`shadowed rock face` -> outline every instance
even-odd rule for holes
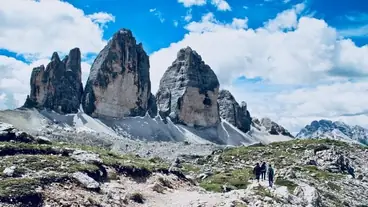
[[[242,105],[240,106],[231,93],[227,90],[221,90],[218,97],[219,109],[220,116],[239,129],[244,132],[248,132],[249,131],[251,126],[252,120],[248,111],[247,112],[247,107],[245,102],[242,102]]]
[[[83,86],[81,80],[81,54],[79,48],[74,48],[69,53],[62,61],[56,52],[53,53],[51,61],[46,68],[42,65],[33,69],[30,82],[31,92],[27,98],[24,107],[31,108],[47,108],[63,114],[72,113],[76,113],[79,108],[83,91]]]
[[[219,82],[216,75],[209,66],[205,64],[200,55],[198,55],[195,51],[188,47],[180,50],[177,55],[177,58],[164,74],[160,82],[159,90],[156,97],[159,113],[163,118],[170,117],[173,122],[184,124],[189,126],[208,127],[214,126],[218,124],[220,120],[217,101],[219,89]]]
[[[126,29],[120,29],[113,37],[99,54],[93,64],[91,70],[86,86],[82,101],[84,112],[93,117],[106,118],[121,118],[129,116],[144,116],[150,107],[148,104],[150,96],[151,85],[149,77],[149,58],[143,49],[142,44],[137,45],[131,31]]]

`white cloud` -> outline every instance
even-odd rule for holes
[[[162,24],[165,20],[165,17],[164,19],[162,13],[155,8],[152,9],[150,9],[149,12],[152,13],[153,13],[153,15],[157,17]]]
[[[292,9],[286,10],[278,14],[275,19],[269,20],[266,24],[265,26],[268,30],[275,31],[286,29],[295,29],[298,23],[298,16],[303,10],[305,6],[304,4],[299,4],[295,6]]]
[[[184,20],[187,22],[189,22],[192,18],[192,11],[193,10],[189,9],[186,14],[186,16],[184,16]]]
[[[115,22],[115,17],[111,14],[104,12],[99,12],[95,13],[87,16],[95,23],[99,23],[97,24],[105,25],[107,23],[111,22]]]
[[[14,0],[1,3],[0,12],[0,47],[20,54],[29,55],[35,58],[50,56],[54,50],[65,53],[75,47],[79,47],[83,53],[95,53],[99,52],[106,42],[102,39],[103,31],[101,25],[114,20],[113,16],[107,13],[99,12],[90,15],[86,15],[82,10],[76,8],[67,2],[54,0],[53,1],[47,0],[34,1],[32,0]]]
[[[156,92],[160,80],[164,72],[176,57],[176,53],[183,47],[190,46],[200,54],[205,62],[210,65],[217,75],[222,88],[230,88],[239,101],[246,100],[252,114],[256,116],[267,116],[284,125],[292,131],[296,131],[314,119],[325,118],[336,120],[356,121],[350,124],[367,122],[367,115],[359,115],[368,103],[365,98],[358,98],[367,95],[367,85],[362,82],[368,75],[368,54],[368,46],[358,47],[350,40],[341,38],[335,28],[330,27],[324,20],[302,15],[304,4],[299,4],[290,9],[280,13],[275,18],[265,22],[264,26],[256,29],[247,28],[247,18],[242,19],[235,19],[231,22],[226,23],[218,21],[212,13],[205,14],[199,22],[192,21],[185,27],[188,31],[182,40],[151,54],[151,71],[152,91]],[[261,77],[264,81],[257,90],[252,91],[245,86],[234,85],[234,80],[242,76],[249,78]],[[281,84],[289,87],[268,91],[264,91],[267,84],[275,88]],[[294,89],[301,84],[303,89]],[[355,79],[355,82],[346,82],[351,79]]]
[[[216,10],[223,11],[231,11],[231,8],[229,4],[224,0],[211,0],[211,4],[215,6],[218,9]]]
[[[183,4],[185,7],[198,6],[202,6],[206,4],[207,3],[206,0],[178,0],[178,2]]]
[[[58,51],[61,57],[68,53],[71,48],[78,47],[81,49],[82,57],[87,57],[87,54],[91,54],[97,53],[105,46],[106,42],[103,38],[103,30],[107,23],[116,21],[113,15],[103,12],[98,12],[91,14],[86,14],[81,10],[76,8],[70,4],[63,1],[53,0],[42,0],[38,1],[28,0],[13,0],[2,4],[0,8],[0,48],[8,50],[24,56],[30,64],[18,60],[13,58],[0,55],[0,70],[2,74],[0,78],[0,94],[6,94],[6,99],[0,100],[0,105],[12,108],[18,107],[22,105],[30,91],[29,82],[32,68],[42,65],[46,66],[52,53]],[[90,69],[90,64],[86,62],[82,62],[82,80],[85,85]]]

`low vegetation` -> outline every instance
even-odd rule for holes
[[[251,169],[247,168],[245,169],[237,170],[233,170],[228,172],[218,173],[204,179],[200,184],[200,186],[209,191],[217,192],[221,192],[226,191],[226,188],[233,189],[246,189],[247,185],[249,185],[249,180],[251,177]]]

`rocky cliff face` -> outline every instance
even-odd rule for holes
[[[128,116],[144,116],[150,106],[148,104],[150,96],[151,86],[149,72],[149,59],[141,44],[136,45],[136,41],[131,31],[126,29],[120,29],[113,37],[99,54],[93,64],[91,70],[86,86],[82,101],[84,112],[93,117],[116,118],[120,118]]]
[[[288,136],[292,138],[294,138],[294,136],[286,129],[280,125],[274,122],[268,118],[263,118],[260,120],[256,118],[253,117],[252,120],[252,125],[258,129],[263,128],[268,131],[271,135],[281,135]]]
[[[81,80],[81,54],[79,48],[75,48],[70,51],[68,56],[61,60],[56,52],[52,55],[51,61],[46,68],[42,65],[33,69],[30,82],[31,92],[26,101],[23,107],[28,107],[45,108],[53,110],[59,113],[76,113],[79,109],[81,98],[83,91],[83,86]]]
[[[208,127],[214,126],[218,124],[220,120],[217,100],[219,91],[219,82],[216,75],[209,66],[205,64],[200,55],[189,47],[180,50],[177,55],[177,58],[167,70],[161,80],[159,90],[157,94],[157,103],[159,112],[162,118],[170,117],[173,122],[184,124],[189,126]]]
[[[252,121],[245,102],[242,102],[240,106],[231,93],[227,90],[221,90],[219,93],[218,101],[219,107],[219,112],[221,117],[244,132],[248,132],[250,129]]]
[[[358,142],[363,144],[368,145],[368,130],[360,126],[351,126],[339,121],[333,122],[329,120],[320,120],[311,122],[311,124],[306,126],[297,134],[296,138],[307,138],[311,139],[316,138],[327,138],[354,142]]]

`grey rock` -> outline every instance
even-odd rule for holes
[[[17,166],[10,166],[12,167],[8,167],[3,170],[3,174],[8,177],[13,177],[16,167]]]
[[[75,179],[86,188],[89,189],[99,189],[100,185],[99,183],[92,178],[85,174],[86,173],[77,172],[72,174],[72,177]]]
[[[93,153],[82,150],[76,150],[69,156],[72,158],[80,162],[89,163],[102,163],[102,161],[98,154]]]
[[[220,90],[218,99],[219,109],[220,116],[227,121],[244,132],[248,132],[250,129],[252,121],[251,120],[250,114],[247,109],[247,106],[245,102],[242,102],[242,105],[240,106],[231,93],[227,90]]]
[[[151,92],[148,102],[148,112],[149,114],[152,118],[157,116],[157,109],[156,98]]]
[[[272,121],[271,119],[267,118],[263,118],[260,120],[256,118],[253,117],[252,120],[252,125],[256,128],[261,129],[259,128],[263,127],[272,135],[279,135],[288,136],[292,138],[294,138],[294,136],[286,129],[280,125]]]
[[[148,110],[151,88],[149,69],[149,58],[143,48],[142,44],[136,44],[136,41],[131,31],[126,29],[122,29],[117,32],[99,54],[93,63],[83,96],[82,105],[85,113],[93,117],[102,118],[121,118],[131,116],[144,116]]]
[[[46,137],[42,136],[37,136],[35,139],[36,142],[40,144],[52,144],[51,140]]]
[[[165,119],[169,117],[174,123],[178,123],[193,127],[212,127],[217,125],[220,120],[217,101],[219,90],[219,82],[216,75],[210,67],[204,63],[200,55],[189,47],[182,49],[177,53],[177,58],[166,71],[161,79],[159,89],[156,96],[157,100],[157,106],[161,117]]]
[[[46,68],[42,65],[33,69],[30,82],[31,90],[30,94],[27,98],[23,107],[29,108],[48,109],[53,110],[59,113],[65,114],[78,112],[83,92],[83,86],[81,80],[81,54],[79,48],[74,48],[69,53],[62,61],[56,52],[53,53],[51,61]]]
[[[317,121],[313,121],[308,125],[307,125],[295,136],[298,138],[322,138],[320,137],[341,140],[351,142],[362,143],[360,144],[368,145],[368,129],[362,127],[357,125],[355,126],[351,126],[343,122],[338,121],[334,122],[327,120],[321,120]]]

